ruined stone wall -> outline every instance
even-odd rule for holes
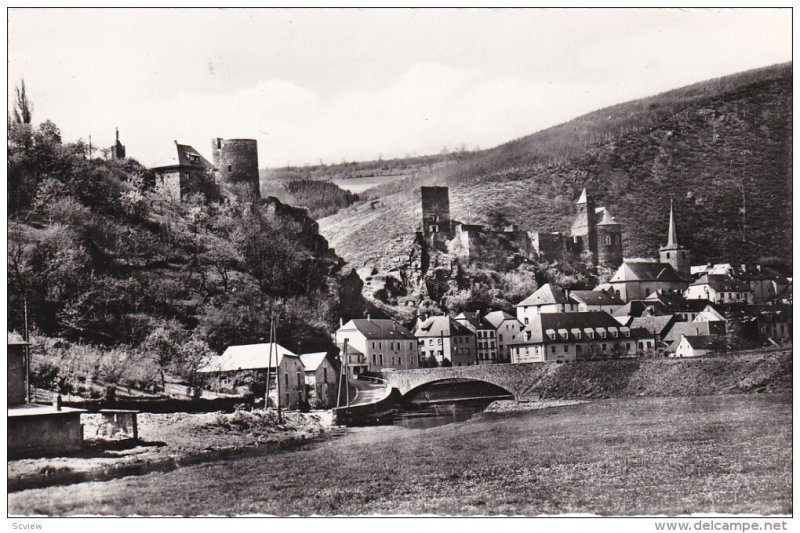
[[[177,201],[181,201],[181,180],[180,173],[177,169],[173,171],[157,172],[155,180],[155,190],[160,196]]]
[[[434,186],[428,187],[421,187],[422,211],[422,230],[424,234],[436,233],[438,232],[449,233],[451,229],[449,198],[449,191],[448,187]]]

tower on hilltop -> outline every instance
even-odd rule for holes
[[[438,186],[421,186],[422,210],[422,233],[425,235],[440,233],[449,234],[451,230],[450,210],[449,201],[449,191],[448,187]]]
[[[231,139],[213,138],[212,143],[212,159],[216,172],[218,184],[222,187],[226,185],[244,186],[245,189],[252,191],[256,198],[260,198],[260,185],[258,165],[257,144],[256,139]]]
[[[577,201],[577,214],[571,229],[571,235],[575,241],[580,241],[582,246],[582,250],[591,252],[596,261],[598,257],[596,217],[596,212],[594,200],[587,192],[585,187]]]

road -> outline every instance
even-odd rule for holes
[[[371,403],[380,399],[386,395],[386,387],[381,384],[376,384],[359,380],[349,380],[348,383],[355,391],[351,390],[351,405],[357,405]]]

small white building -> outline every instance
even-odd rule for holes
[[[674,353],[674,357],[696,357],[706,355],[712,351],[712,344],[719,337],[710,335],[692,336],[682,335],[680,341],[675,341],[678,343]]]
[[[749,304],[753,304],[753,291],[749,284],[726,275],[706,274],[687,287],[685,294],[687,299],[703,299],[708,300],[713,303],[725,304],[730,303]]]
[[[614,292],[608,292],[597,290],[573,290],[568,292],[568,297],[570,301],[577,304],[577,311],[581,312],[598,311],[603,311],[612,315],[626,304]]]
[[[338,380],[338,375],[335,368],[327,356],[327,352],[319,352],[315,353],[301,354],[300,359],[305,369],[305,373],[306,385],[309,401],[313,406],[323,408],[333,407],[336,405]]]
[[[268,367],[272,374],[269,396],[275,406],[278,401],[278,384],[275,380],[280,380],[280,406],[290,408],[298,408],[307,398],[305,391],[305,369],[299,357],[291,351],[276,343],[260,343],[256,344],[229,346],[222,355],[213,357],[203,366],[197,370],[201,374],[225,374],[246,371],[262,371],[266,373]]]
[[[495,336],[497,344],[497,362],[502,363],[508,363],[511,359],[510,345],[515,336],[524,328],[523,324],[518,319],[506,312],[502,311],[494,311],[486,314],[485,319],[488,322],[495,328]]]
[[[563,290],[548,283],[542,286],[529,296],[515,306],[518,320],[524,325],[530,324],[534,318],[544,313],[556,313],[573,312],[578,311],[578,305],[575,301],[570,301]]]

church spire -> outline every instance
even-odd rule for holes
[[[587,191],[585,187],[584,187],[582,192],[579,198],[576,203],[579,204],[583,204],[587,203]]]
[[[118,127],[115,127],[116,138],[116,142],[119,142],[119,132]]]
[[[676,225],[675,221],[673,203],[671,198],[670,209],[670,218],[668,234],[668,238],[667,247],[678,247],[678,241]]]

